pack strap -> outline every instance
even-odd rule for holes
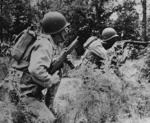
[[[10,82],[12,80],[16,82],[20,82],[21,80],[22,79],[23,79],[25,83],[26,83],[32,80],[32,76],[30,74],[17,70],[13,68],[9,68],[8,78],[7,76],[6,80],[7,78]]]
[[[88,48],[90,44],[98,39],[96,36],[94,36],[90,37],[84,44],[83,46],[86,50]]]
[[[23,30],[20,34],[19,32],[19,35],[15,38],[14,42],[16,43],[20,37],[21,37],[24,32]]]
[[[13,68],[19,70],[21,70],[28,67],[29,65],[29,61],[24,60],[20,60],[19,64],[17,61],[14,61],[14,63],[12,65]]]

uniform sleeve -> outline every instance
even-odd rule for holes
[[[51,76],[47,71],[48,67],[49,68],[52,61],[52,46],[51,46],[43,43],[39,45],[34,48],[31,54],[30,60],[30,64],[28,69],[30,73],[33,77],[33,78],[35,81],[36,82],[42,86],[45,87],[50,87],[52,85]]]
[[[89,48],[90,51],[100,57],[106,60],[107,58],[108,60],[107,56],[107,52],[104,48],[100,42],[98,42],[96,41],[92,43]]]

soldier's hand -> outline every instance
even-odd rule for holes
[[[60,72],[58,71],[56,71],[52,76],[52,84],[58,84],[56,83],[60,82],[60,77],[58,73]]]
[[[73,59],[71,54],[68,54],[67,57],[67,61],[69,61],[73,63]]]
[[[82,64],[82,60],[76,60],[74,63],[74,67],[78,67]]]

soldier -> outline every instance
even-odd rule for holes
[[[84,44],[84,47],[86,50],[84,54],[81,58],[80,61],[76,61],[74,62],[75,66],[78,66],[84,61],[85,64],[88,60],[89,61],[92,63],[94,63],[98,66],[101,67],[101,64],[102,66],[104,60],[106,61],[110,60],[114,53],[114,50],[112,48],[115,43],[118,39],[118,36],[116,31],[112,28],[105,28],[102,32],[102,40],[94,36],[90,37]]]
[[[54,122],[56,118],[55,117],[45,104],[43,100],[43,95],[42,91],[44,88],[48,88],[57,83],[60,82],[60,78],[57,71],[52,75],[49,74],[47,70],[50,68],[51,64],[53,61],[56,54],[58,55],[57,50],[59,44],[65,40],[66,36],[67,33],[65,29],[69,25],[66,20],[66,19],[61,13],[57,12],[50,12],[46,14],[45,15],[43,19],[42,18],[41,25],[43,30],[43,34],[40,35],[32,46],[28,48],[28,49],[23,56],[22,60],[19,62],[15,62],[12,66],[12,67],[9,71],[9,76],[5,80],[1,86],[0,92],[1,90],[2,92],[2,88],[7,88],[9,94],[9,96],[13,90],[17,91],[16,93],[20,98],[20,99],[26,106],[26,107],[32,116],[32,122],[39,122],[37,121],[42,122],[40,118],[44,119],[43,123],[52,123]],[[9,86],[6,87],[6,83],[9,83]],[[1,97],[1,101],[6,99]],[[12,88],[9,87],[11,86]]]

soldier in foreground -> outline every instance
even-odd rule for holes
[[[66,20],[66,19],[61,13],[57,12],[50,12],[46,14],[45,15],[43,19],[42,18],[41,25],[44,33],[39,35],[34,43],[34,44],[29,47],[28,48],[19,62],[17,61],[13,64],[9,71],[9,75],[8,76],[2,84],[0,90],[0,92],[7,88],[8,93],[11,94],[12,92],[16,92],[16,94],[19,98],[19,100],[25,104],[27,109],[32,116],[31,121],[32,122],[38,122],[38,120],[42,122],[41,119],[44,119],[45,123],[52,123],[54,122],[56,118],[55,117],[45,104],[43,100],[44,96],[43,95],[42,90],[46,88],[50,88],[51,86],[60,82],[60,77],[58,73],[59,71],[54,72],[56,73],[50,74],[48,71],[54,59],[55,55],[57,55],[57,49],[59,44],[65,40],[67,34],[65,28],[69,25]],[[3,101],[5,100],[5,95],[2,96],[0,100]],[[6,86],[6,82],[7,84],[9,86]],[[15,103],[17,103],[16,100]]]

